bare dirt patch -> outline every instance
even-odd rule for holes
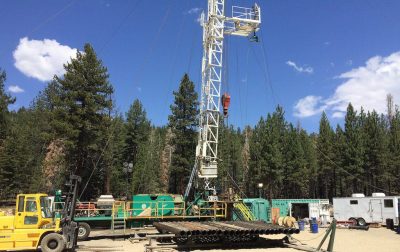
[[[356,252],[373,252],[377,251],[382,252],[396,252],[400,251],[400,235],[391,230],[384,228],[371,228],[367,231],[342,229],[337,229],[334,248],[334,251],[341,252],[345,252],[349,251]],[[79,251],[85,251],[85,247],[87,248],[91,247],[90,251],[144,251],[144,246],[148,241],[143,241],[132,243],[126,239],[110,239],[106,238],[102,239],[96,239],[83,242],[79,242],[80,247]],[[319,234],[312,234],[307,230],[293,236],[294,238],[299,240],[304,244],[308,246],[317,247],[324,234],[326,229],[320,227]],[[196,251],[205,251],[214,252],[221,251],[225,252],[236,251],[240,252],[249,251],[257,252],[266,251],[270,252],[279,251],[299,251],[291,248],[254,248],[250,249],[224,249],[202,250],[193,250]],[[283,237],[283,235],[273,235],[271,236],[262,236],[271,239],[278,239]],[[323,247],[325,250],[328,242],[327,240]]]

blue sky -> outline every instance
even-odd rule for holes
[[[379,112],[385,112],[385,98],[387,93],[391,93],[396,103],[400,103],[400,28],[399,1],[310,1],[271,1],[259,1],[262,13],[261,31],[257,34],[263,42],[253,43],[242,37],[227,37],[224,44],[227,48],[225,77],[227,81],[222,87],[232,94],[229,123],[239,126],[256,124],[260,117],[272,112],[278,103],[285,107],[287,120],[300,124],[310,132],[317,130],[321,111],[326,110],[332,124],[342,123],[345,106],[350,100],[358,108],[362,106],[369,110],[375,109]],[[84,43],[91,43],[109,71],[111,83],[116,87],[114,97],[118,111],[125,113],[134,99],[139,98],[143,103],[150,119],[156,125],[165,125],[170,112],[169,107],[173,100],[172,91],[177,89],[183,73],[187,71],[199,91],[202,48],[202,31],[197,20],[201,10],[206,8],[206,0],[161,0],[149,1],[145,0],[121,1],[100,0],[58,1],[48,0],[32,1],[3,1],[0,10],[0,20],[3,25],[0,37],[0,67],[7,72],[6,88],[17,97],[17,103],[11,109],[29,105],[32,100],[45,86],[50,76],[61,71],[62,62],[74,54],[74,49],[82,50]],[[253,5],[252,1],[226,0],[226,15],[230,15],[231,4],[247,7]]]

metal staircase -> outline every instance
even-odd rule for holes
[[[253,221],[255,220],[255,216],[254,215],[251,211],[242,201],[237,201],[239,202],[234,203],[234,210],[238,217],[243,221]]]
[[[122,230],[124,232],[121,234],[125,235],[126,233],[126,213],[125,202],[119,201],[118,202],[114,202],[112,208],[112,214],[111,229],[114,235],[115,234],[116,234],[118,230]]]

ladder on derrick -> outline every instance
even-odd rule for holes
[[[111,229],[114,235],[118,230],[122,230],[124,236],[126,233],[126,211],[125,202],[121,201],[117,201],[119,202],[114,202],[112,208],[112,212]]]
[[[254,215],[251,211],[246,204],[244,204],[242,200],[237,196],[236,197],[236,203],[234,203],[234,209],[239,218],[244,221],[253,221],[256,219]]]

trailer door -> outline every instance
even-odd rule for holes
[[[382,200],[380,199],[371,199],[370,202],[370,214],[372,222],[377,222],[381,223],[383,222],[382,209]]]

